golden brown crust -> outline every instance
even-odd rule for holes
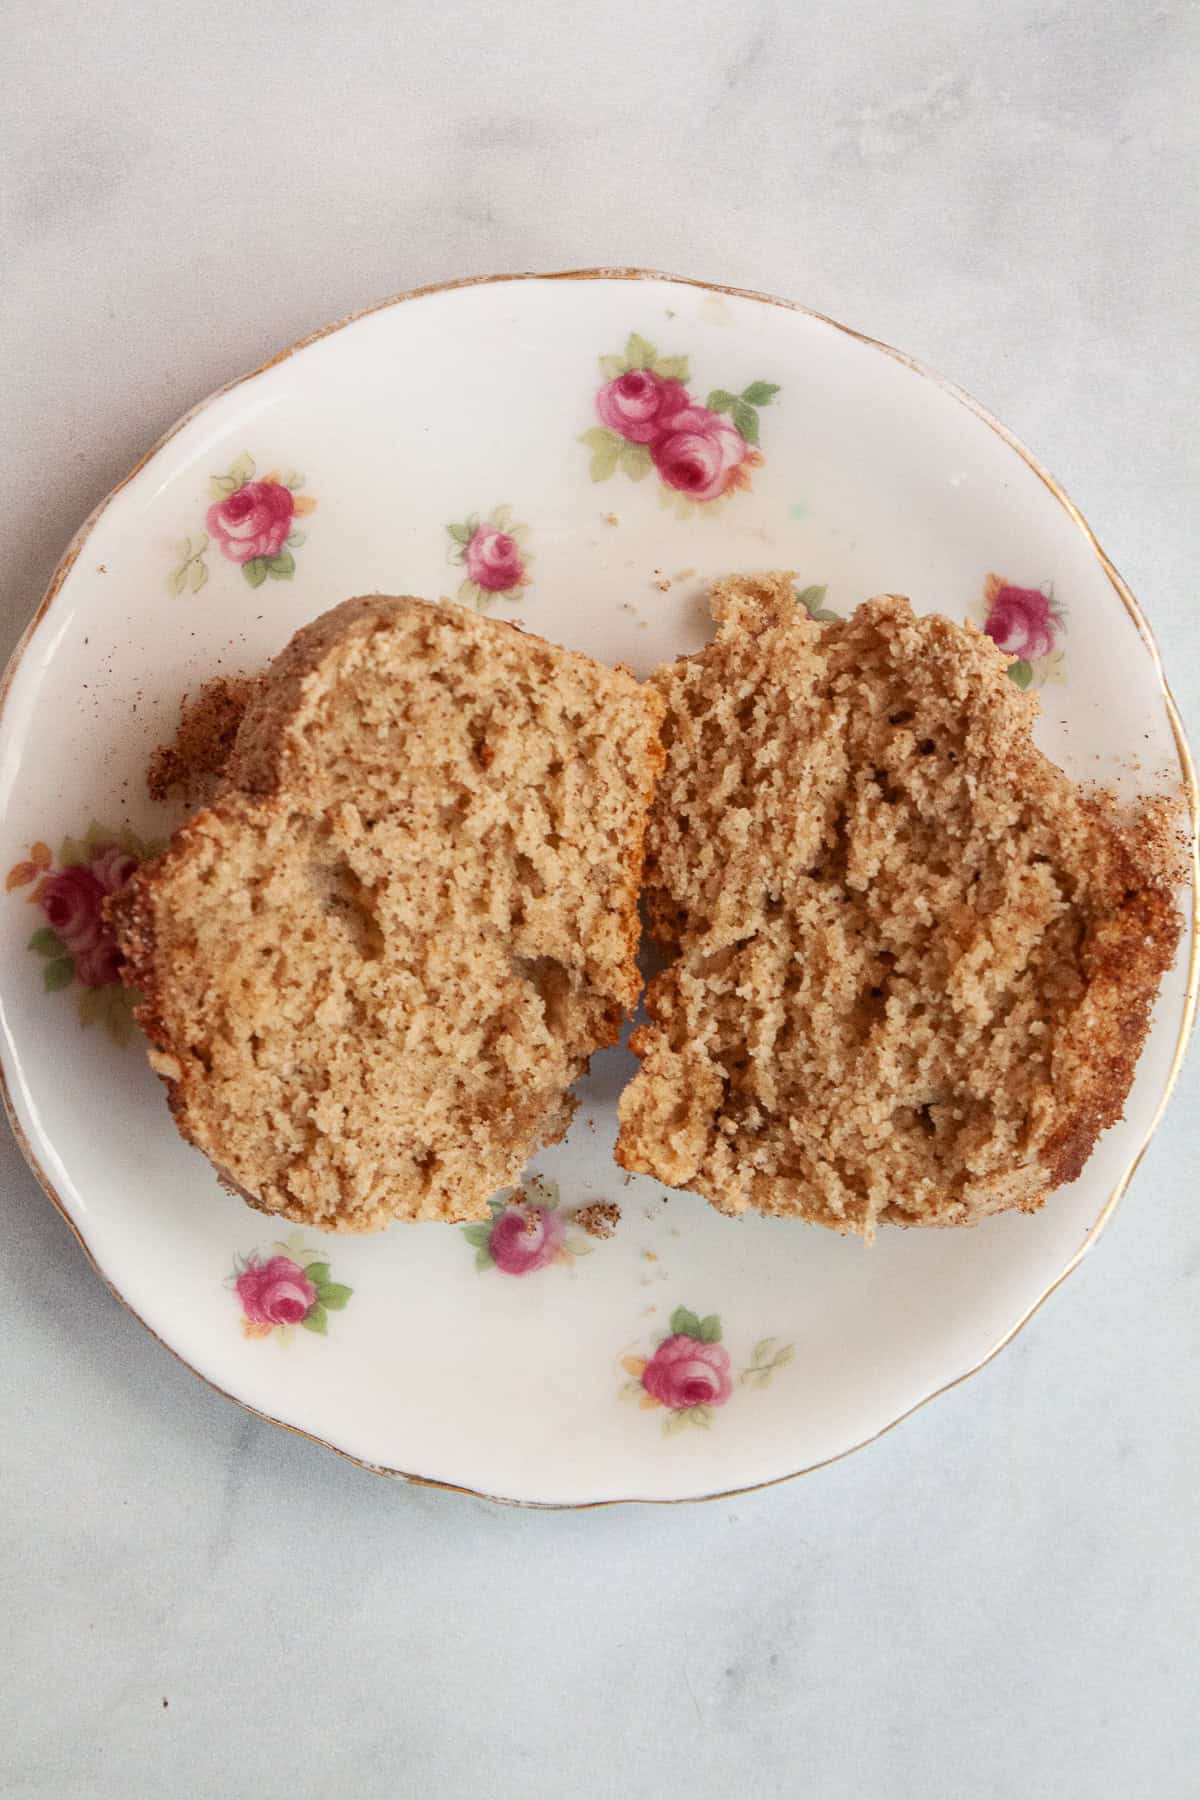
[[[1050,1189],[1077,1180],[1101,1133],[1122,1118],[1124,1104],[1150,1024],[1152,1007],[1162,976],[1173,960],[1183,923],[1172,892],[1180,873],[1169,805],[1161,801],[1142,807],[1131,824],[1123,825],[1109,795],[1089,795],[1080,802],[1092,821],[1095,846],[1093,920],[1081,952],[1088,990],[1059,1047],[1057,1079],[1071,1096],[1059,1122],[1039,1151]]]
[[[713,594],[719,634],[706,650],[655,674],[669,705],[663,732],[667,760],[648,834],[645,901],[651,928],[674,959],[646,993],[647,1023],[631,1039],[642,1069],[621,1099],[620,1164],[705,1194],[719,1210],[805,1216],[837,1230],[871,1233],[877,1223],[959,1225],[1008,1208],[1037,1210],[1054,1187],[1077,1176],[1100,1133],[1121,1115],[1160,980],[1182,929],[1172,892],[1170,818],[1159,802],[1124,820],[1104,796],[1086,797],[1032,745],[1036,701],[1006,679],[1006,658],[980,633],[935,616],[917,619],[903,598],[885,595],[841,622],[816,625],[796,605],[788,576],[730,579]]]
[[[179,1130],[210,1157],[224,1182],[260,1209],[332,1230],[374,1229],[397,1217],[480,1218],[489,1194],[517,1179],[530,1150],[564,1132],[572,1104],[565,1093],[595,1047],[614,1043],[637,992],[637,905],[646,815],[661,754],[656,733],[663,701],[628,677],[461,609],[374,596],[345,604],[299,633],[249,700],[217,799],[183,825],[162,857],[143,867],[110,911]]]

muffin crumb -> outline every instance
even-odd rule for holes
[[[205,683],[194,696],[185,696],[174,740],[154,750],[147,769],[147,787],[151,798],[158,802],[177,797],[192,808],[209,802],[215,794],[229,758],[243,716],[259,685],[259,678],[218,676]]]
[[[575,1220],[588,1235],[598,1240],[611,1239],[620,1221],[620,1209],[615,1203],[607,1201],[596,1201],[578,1210],[575,1215]]]

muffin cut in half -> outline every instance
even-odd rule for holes
[[[937,616],[915,617],[905,598],[878,597],[844,620],[817,624],[797,605],[788,575],[727,579],[714,589],[717,636],[703,651],[658,670],[652,680],[666,700],[666,765],[651,816],[646,877],[650,926],[671,959],[647,990],[648,1021],[631,1040],[642,1066],[621,1099],[618,1162],[706,1196],[721,1211],[793,1215],[870,1237],[877,1223],[961,1225],[1003,1208],[1038,1209],[1053,1188],[1078,1176],[1100,1132],[1120,1117],[1161,975],[1171,962],[1182,924],[1173,901],[1171,863],[1177,856],[1169,803],[1148,803],[1125,821],[1107,796],[1086,794],[1032,745],[1037,702],[1006,677],[1007,659],[984,634]]]
[[[637,900],[647,811],[660,762],[660,696],[631,677],[455,606],[375,596],[347,601],[298,633],[261,682],[245,685],[246,707],[216,799],[181,827],[162,856],[142,868],[111,908],[131,982],[145,997],[138,1011],[181,1133],[210,1157],[224,1181],[257,1207],[325,1230],[371,1230],[398,1219],[483,1218],[489,1195],[516,1180],[533,1148],[562,1134],[571,1112],[567,1090],[596,1047],[612,1043],[639,990]]]

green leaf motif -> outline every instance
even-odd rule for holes
[[[664,1421],[663,1432],[665,1436],[674,1435],[690,1426],[690,1409],[681,1409],[670,1412]]]
[[[709,1315],[700,1321],[699,1334],[700,1339],[705,1342],[720,1342],[722,1334],[719,1317],[715,1315]]]
[[[697,1339],[701,1338],[701,1326],[698,1316],[685,1307],[680,1306],[675,1309],[671,1316],[670,1323],[671,1334],[684,1335]]]
[[[305,1267],[304,1272],[307,1278],[317,1287],[330,1280],[330,1265],[326,1262],[313,1262]]]
[[[49,992],[58,991],[70,985],[74,977],[74,961],[69,956],[49,962],[44,966],[43,975],[44,989]]]
[[[788,1365],[794,1360],[795,1348],[792,1344],[779,1345],[777,1338],[771,1337],[759,1341],[754,1347],[753,1358],[749,1367],[742,1371],[738,1379],[741,1384],[757,1389],[763,1388],[768,1385],[775,1371]]]
[[[29,941],[27,948],[43,956],[62,956],[66,948],[56,933],[46,925],[34,932]]]
[[[310,1309],[301,1321],[302,1326],[307,1330],[322,1335],[327,1335],[327,1314],[324,1306],[318,1300]]]
[[[460,585],[456,597],[460,604],[468,605],[478,609],[481,598],[481,591],[477,584],[470,579],[466,579]]]
[[[168,578],[168,585],[173,594],[178,597],[189,587],[193,593],[198,592],[208,579],[208,570],[203,558],[210,541],[206,533],[201,533],[195,547],[190,536],[185,538],[178,547],[179,564]],[[220,478],[223,482],[229,478]]]
[[[796,598],[799,604],[803,605],[809,612],[813,612],[822,605],[827,593],[827,584],[825,585],[810,585],[797,592]]]
[[[325,1283],[318,1289],[318,1300],[328,1310],[344,1310],[354,1290],[346,1285],[335,1283]]]
[[[447,530],[450,536],[455,542],[464,545],[469,542],[472,534],[465,523],[452,523],[447,526]]]
[[[267,571],[272,578],[282,579],[291,577],[295,570],[295,560],[289,549],[285,548],[266,562]]]
[[[689,378],[689,362],[687,356],[678,355],[674,356],[659,357],[653,366],[655,373],[665,380],[670,380],[686,383]]]
[[[1033,679],[1033,670],[1029,662],[1023,659],[1015,662],[1009,666],[1007,672],[1010,679],[1022,690],[1028,689]]]
[[[90,1028],[93,1024],[106,1018],[108,1009],[107,988],[84,989],[79,998],[78,1008],[81,1025],[85,1028]]]
[[[513,516],[513,507],[507,503],[494,507],[488,521],[502,532],[507,532],[512,524]]]
[[[254,477],[256,470],[255,460],[247,453],[243,453],[231,465],[226,478],[232,482],[234,491],[244,485]]]
[[[301,530],[293,530],[289,535],[286,541],[289,546],[294,548],[301,547],[306,541],[306,533]]]
[[[617,446],[594,451],[590,460],[589,470],[591,480],[595,483],[608,479],[615,472],[621,452]]]
[[[642,481],[652,468],[652,456],[647,446],[626,441],[622,446],[619,455],[619,464],[624,473],[635,481]]]
[[[816,622],[824,623],[837,620],[841,617],[835,610],[820,608],[811,611],[810,616]]]
[[[58,861],[61,867],[65,868],[75,865],[90,862],[90,852],[88,846],[83,840],[67,835],[62,841],[59,852]]]
[[[489,1242],[492,1228],[489,1222],[479,1222],[462,1227],[464,1237],[468,1243],[477,1248],[487,1246]]]
[[[243,576],[253,588],[258,588],[264,583],[267,577],[267,560],[259,556],[241,565]]]
[[[743,438],[747,444],[757,446],[759,442],[759,423],[756,409],[741,399],[734,401],[732,409],[732,418],[735,428]]]
[[[611,450],[618,453],[625,441],[616,433],[604,427],[597,426],[582,434],[580,441],[594,451]]]
[[[477,1271],[483,1271],[493,1266],[493,1260],[486,1246],[477,1249],[475,1260],[475,1267]]]
[[[68,850],[75,852],[70,860],[87,863],[100,851],[114,846],[139,859],[155,854],[164,847],[161,841],[143,840],[128,827],[113,829],[93,820],[82,839],[64,838],[61,859],[66,863]]]
[[[753,406],[762,406],[770,404],[780,389],[779,385],[761,381],[756,381],[751,383],[743,390],[741,398]]]
[[[99,990],[107,998],[102,1016],[104,1025],[111,1040],[120,1047],[129,1042],[133,1032],[132,1008],[142,998],[118,982]]]
[[[603,355],[598,358],[601,371],[607,382],[616,379],[622,374],[628,371],[629,365],[625,358],[613,355]]]
[[[112,1041],[120,1046],[126,1044],[132,1035],[133,1028],[132,1009],[140,997],[116,982],[92,989],[84,989],[79,996],[78,1009],[81,1026],[89,1029],[94,1023],[102,1023]]]
[[[688,1409],[689,1421],[695,1427],[706,1429],[711,1428],[713,1416],[711,1407],[705,1404],[700,1404]]]
[[[209,482],[210,495],[214,500],[219,501],[227,497],[237,489],[239,484],[232,476],[212,476]]]
[[[721,413],[728,411],[736,404],[737,396],[725,390],[715,389],[709,393],[705,405],[709,410]]]
[[[293,491],[302,488],[305,484],[305,476],[293,470],[288,472],[283,481],[283,485]]]
[[[649,369],[655,362],[657,354],[655,347],[647,340],[633,332],[628,338],[625,348],[625,356],[631,369]]]

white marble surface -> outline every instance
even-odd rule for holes
[[[1197,1720],[1197,1065],[1194,1060],[1125,1203],[1095,1253],[998,1362],[865,1453],[790,1487],[710,1506],[537,1516],[390,1485],[238,1412],[174,1363],[102,1289],[7,1140],[1,1145],[0,1578],[6,1602],[0,1791],[15,1796],[613,1796],[813,1796],[823,1800],[1192,1795],[1200,1754]],[[828,3],[522,0],[506,11],[347,1],[321,15],[274,0],[239,9],[10,2],[3,12],[7,89],[0,119],[0,494],[4,651],[16,640],[72,527],[186,404],[310,328],[399,288],[492,269],[635,262],[788,294],[907,349],[961,382],[1014,428],[1064,481],[1150,613],[1186,716],[1200,718],[1195,632],[1196,381],[1194,16],[1182,5],[900,0],[873,15]]]

